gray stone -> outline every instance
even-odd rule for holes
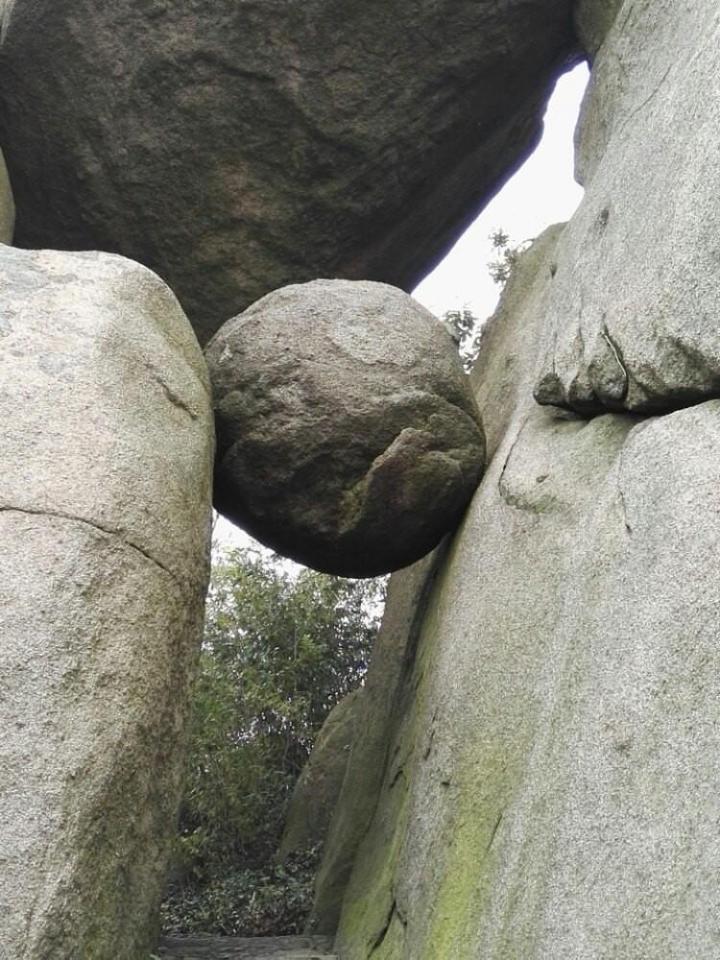
[[[573,15],[578,36],[590,59],[594,59],[622,6],[623,0],[576,0]]]
[[[278,854],[283,861],[291,854],[317,846],[325,841],[333,812],[340,794],[348,761],[357,731],[362,702],[363,687],[345,696],[331,711],[321,729],[310,756],[297,781],[289,806]]]
[[[562,241],[548,309],[554,322],[548,334],[547,354],[535,393],[539,401],[591,412],[606,409],[661,411],[685,406],[720,394],[720,286],[718,282],[720,219],[720,153],[708,147],[720,125],[720,75],[714,42],[720,30],[720,7],[712,0],[689,4],[666,0],[626,3],[596,60],[581,127],[577,164],[587,192]]]
[[[158,954],[162,960],[234,960],[337,960],[336,954],[331,953],[332,945],[330,938],[322,937],[299,937],[245,938],[219,937],[180,937],[163,939]]]
[[[344,901],[336,948],[343,960],[496,960],[571,957],[576,960],[715,960],[720,899],[717,882],[720,757],[714,746],[720,718],[720,611],[716,598],[716,559],[720,545],[720,515],[715,507],[720,480],[720,401],[715,400],[657,417],[609,413],[587,420],[562,410],[537,408],[530,397],[552,313],[547,308],[564,239],[554,232],[524,258],[485,341],[474,380],[481,409],[498,409],[487,430],[492,461],[432,586],[394,696],[396,708],[386,724],[387,759],[371,823],[359,847]],[[397,609],[409,596],[396,593],[389,602]],[[352,758],[345,783],[357,773]]]
[[[324,276],[380,280],[411,290],[538,141],[544,102],[556,76],[574,54],[570,0],[390,0],[374,5],[351,0],[295,0],[283,3],[242,0],[15,0],[0,61],[0,135],[17,195],[19,245],[107,249],[122,253],[155,269],[177,293],[203,343],[223,323],[275,288]]]
[[[354,741],[341,790],[333,815],[316,881],[313,911],[308,926],[322,933],[331,934],[337,930],[343,899],[358,850],[372,822],[383,781],[390,743],[389,732],[394,717],[401,713],[402,704],[397,701],[406,660],[412,657],[430,590],[445,555],[445,548],[441,545],[434,553],[390,578],[382,625],[373,649],[357,723],[363,734]]]
[[[15,214],[15,210],[13,196],[2,152],[0,150],[0,244],[11,244],[13,237]]]
[[[347,576],[372,576],[403,567],[427,553],[458,521],[477,484],[483,468],[484,442],[479,415],[452,339],[443,325],[408,295],[383,283],[323,280],[276,290],[222,328],[206,349],[213,387],[218,439],[214,500],[219,511],[278,552],[320,570]]]
[[[145,268],[111,255],[26,252],[5,246],[0,249],[0,528],[0,768],[3,777],[0,792],[0,954],[16,960],[144,960],[151,945],[178,800],[190,678],[199,643],[207,577],[213,431],[207,372],[194,334],[171,292]]]

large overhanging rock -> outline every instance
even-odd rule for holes
[[[720,130],[720,78],[716,44],[707,40],[720,34],[720,6],[711,0],[689,4],[668,0],[627,4],[596,59],[580,131],[578,172],[586,187],[585,199],[561,242],[548,310],[554,321],[536,394],[539,401],[591,412],[604,408],[643,411],[680,407],[720,394],[720,250],[720,152],[712,147]]]
[[[171,292],[147,270],[115,256],[22,251],[2,246],[0,266],[0,566],[0,956],[13,960],[139,960],[148,956],[178,799],[190,675],[199,643],[207,572],[213,432],[207,373],[194,334]]]
[[[8,244],[12,242],[14,229],[15,213],[14,201],[8,176],[2,152],[0,150],[0,244]]]
[[[297,0],[273,4],[249,0],[112,0],[15,0],[0,57],[0,144],[5,148],[18,204],[17,242],[22,246],[97,247],[123,253],[156,269],[177,293],[203,342],[224,322],[273,289],[322,276],[383,280],[410,290],[535,144],[548,91],[573,46],[570,0],[394,0],[372,4],[351,0]]]
[[[322,280],[277,290],[222,327],[206,349],[213,389],[218,439],[214,502],[221,512],[280,553],[321,570],[347,576],[372,576],[403,567],[427,553],[457,522],[479,480],[484,463],[484,439],[479,415],[451,335],[432,315],[404,292],[381,283]]]

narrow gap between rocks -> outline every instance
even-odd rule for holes
[[[320,850],[296,868],[291,861],[277,861],[271,842],[266,849],[268,863],[248,869],[240,862],[234,874],[204,886],[192,872],[193,859],[203,838],[196,819],[195,828],[189,819],[181,839],[182,855],[176,861],[164,910],[165,937],[157,955],[170,960],[329,960],[333,957],[331,939],[301,937],[304,916],[312,897],[312,881]],[[538,236],[549,224],[570,219],[583,194],[573,179],[573,133],[589,72],[583,64],[560,78],[547,110],[544,137],[534,153],[460,239],[442,263],[414,290],[414,297],[439,317],[451,311],[470,311],[479,326],[493,313],[501,286],[492,280],[489,264],[503,253],[494,247],[490,236],[500,230],[509,237],[509,244],[521,246]],[[216,630],[220,621],[214,615],[242,581],[246,584],[258,573],[262,588],[249,602],[266,618],[279,608],[310,572],[287,560],[279,559],[219,515],[214,530],[214,570],[207,630]],[[354,598],[361,623],[377,628],[382,608],[378,594]],[[204,814],[228,817],[238,814],[232,798],[206,797]],[[285,779],[273,805],[273,816],[283,812],[302,765],[299,761],[292,777]],[[236,738],[238,746],[247,745],[263,720],[259,716]],[[239,622],[236,616],[232,629],[246,637],[255,629]],[[302,745],[300,760],[305,761],[315,734]],[[259,596],[272,582],[277,592],[273,599]],[[362,669],[353,679],[353,685],[364,682]],[[232,567],[243,576],[233,584]],[[215,640],[206,633],[209,653]],[[205,697],[212,691],[206,684],[202,692]],[[297,647],[287,655],[297,656]]]

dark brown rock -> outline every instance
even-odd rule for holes
[[[440,322],[404,292],[379,283],[322,280],[277,290],[222,327],[206,350],[213,386],[218,442],[215,478],[216,509],[278,552],[318,569],[345,576],[373,576],[406,566],[428,552],[458,521],[479,480],[484,464],[484,439],[479,414],[451,336]]]
[[[0,57],[0,137],[16,194],[18,245],[118,251],[155,269],[177,293],[203,343],[225,321],[274,288],[323,276],[382,280],[410,290],[537,142],[545,99],[572,46],[571,0],[394,0],[374,4],[338,0],[15,0]]]

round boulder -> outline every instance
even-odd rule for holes
[[[223,326],[205,350],[213,384],[218,442],[215,478],[216,509],[277,552],[324,572],[355,577],[376,576],[408,565],[427,553],[458,521],[481,476],[484,464],[484,438],[480,417],[451,335],[435,317],[402,291],[382,283],[322,280],[286,287],[269,294]]]

